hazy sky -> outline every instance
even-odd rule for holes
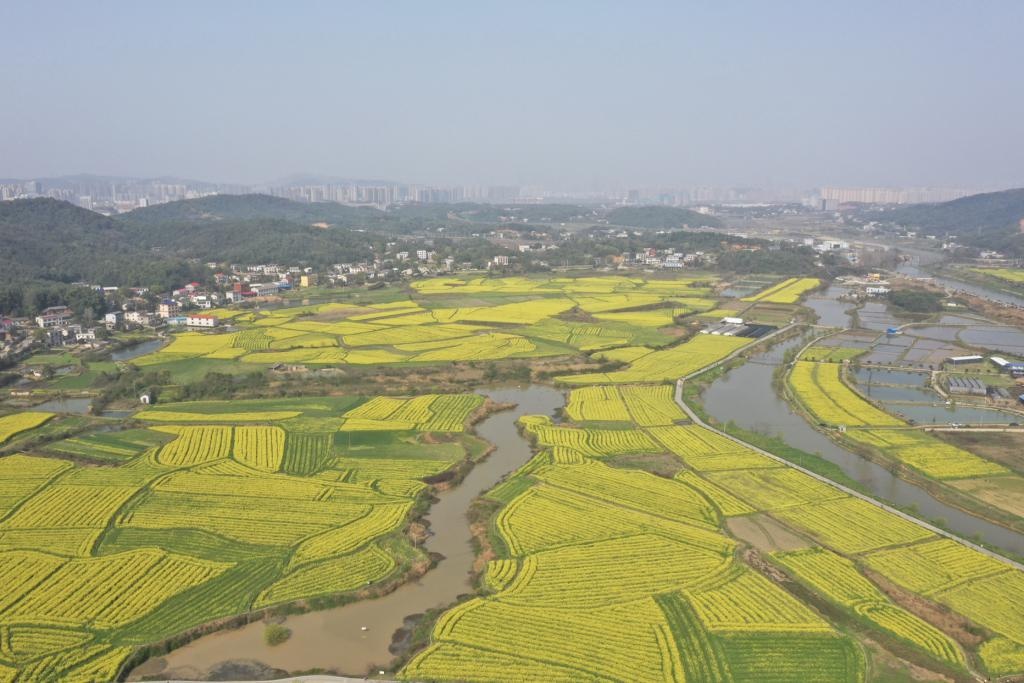
[[[219,181],[263,182],[298,172],[431,183],[534,184],[566,188],[751,184],[807,187],[824,184],[993,186],[1024,184],[1024,1],[816,1],[761,0],[754,2],[283,2],[0,2],[0,177],[27,177],[85,172],[143,176],[170,175]]]

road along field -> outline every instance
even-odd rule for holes
[[[5,587],[0,603],[0,681],[112,681],[135,648],[178,634],[210,621],[288,602],[318,600],[328,604],[347,594],[372,595],[378,586],[424,568],[428,561],[401,533],[428,488],[421,480],[445,472],[483,450],[476,438],[464,433],[466,423],[484,401],[479,395],[427,395],[405,399],[342,397],[187,403],[154,406],[135,415],[149,428],[66,440],[52,445],[53,452],[87,456],[92,448],[121,460],[117,467],[84,467],[45,457],[14,455],[0,459],[0,572]],[[49,415],[24,414],[20,420],[4,419],[12,432],[38,424]]]
[[[1024,477],[1002,465],[974,454],[918,429],[877,407],[846,384],[843,378],[845,367],[841,362],[816,362],[804,360],[802,355],[792,366],[787,376],[787,385],[793,397],[823,428],[827,428],[834,438],[901,466],[951,489],[954,495],[969,501],[973,512],[1004,522],[1024,521],[1016,495],[1024,489]]]
[[[410,653],[395,675],[410,681],[865,681],[891,659],[915,666],[915,675],[947,680],[1024,673],[1024,575],[1018,569],[688,420],[665,382],[728,358],[754,340],[698,334],[679,344],[678,316],[716,306],[705,279],[649,280],[619,277],[434,279],[417,281],[411,299],[366,305],[324,304],[233,316],[235,330],[221,334],[180,334],[166,349],[139,360],[152,369],[279,363],[384,365],[588,353],[626,364],[617,370],[556,378],[570,392],[563,418],[523,416],[521,431],[536,446],[534,458],[480,501],[480,591],[439,615],[423,648]],[[374,593],[427,567],[428,560],[403,531],[425,504],[430,485],[482,454],[486,446],[465,430],[483,401],[470,393],[412,396],[336,396],[155,404],[135,414],[133,430],[76,435],[45,445],[38,454],[0,458],[0,630],[0,681],[112,680],[136,651],[213,620],[285,605],[323,607]],[[807,401],[870,439],[917,438],[829,374],[803,370]],[[754,303],[783,307],[814,283],[789,282],[768,289]],[[910,453],[929,444],[887,444],[957,476],[966,459],[950,451],[931,460]],[[42,455],[81,456],[117,466],[87,466]]]
[[[1001,561],[697,425],[686,424],[663,403],[670,395],[650,386],[654,420],[630,412],[625,390],[643,387],[599,384],[589,375],[570,394],[563,425],[539,415],[521,418],[522,427],[535,442],[536,458],[486,496],[497,506],[490,522],[490,548],[482,579],[484,595],[458,605],[436,623],[430,644],[400,674],[408,680],[490,680],[490,672],[503,670],[502,680],[547,679],[559,680],[860,681],[870,674],[875,653],[850,632],[865,633],[918,666],[961,679],[978,670],[993,676],[1024,672],[1024,592],[1024,573],[1015,564]],[[803,371],[805,396],[821,412],[861,426],[860,434],[906,437],[906,449],[926,447],[913,440],[925,437],[849,391],[835,373],[817,376],[810,362]],[[773,549],[771,534],[764,537],[766,556],[744,552],[726,520],[761,517],[786,530],[786,546]],[[929,464],[953,476],[977,466],[976,476],[992,476],[991,464],[970,454],[933,448]],[[630,467],[644,456],[668,451],[676,459],[677,475],[669,480]],[[952,621],[928,605],[933,601],[970,623],[983,637],[950,626]],[[933,586],[926,579],[943,571],[948,578]],[[933,555],[939,563],[932,569],[924,559]],[[631,352],[623,361],[645,357]]]
[[[435,626],[431,645],[412,659],[401,675],[408,680],[488,680],[498,670],[500,680],[697,680],[860,681],[867,674],[866,654],[844,625],[855,623],[911,652],[916,660],[939,671],[965,672],[970,660],[991,671],[1004,670],[1024,630],[1008,610],[975,610],[970,617],[994,635],[976,652],[891,598],[871,577],[873,571],[913,591],[919,588],[900,574],[898,558],[883,566],[876,558],[926,551],[933,543],[952,544],[960,560],[949,568],[960,582],[973,575],[968,567],[979,564],[1000,580],[982,588],[992,602],[1021,575],[1016,569],[953,542],[700,427],[682,424],[647,426],[634,423],[616,429],[553,424],[547,417],[523,417],[523,427],[536,442],[537,457],[487,496],[499,507],[492,519],[492,552],[483,577],[484,594],[445,613]],[[796,533],[804,548],[771,554],[771,561],[844,617],[838,621],[779,584],[775,575],[749,562],[725,527],[726,518],[767,514]],[[626,421],[617,386],[574,389],[566,413]],[[678,457],[683,469],[674,480],[609,465],[618,456],[667,451]],[[952,609],[960,596],[952,591],[941,595]]]

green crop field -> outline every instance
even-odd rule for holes
[[[435,626],[431,645],[408,664],[401,676],[410,680],[490,680],[485,672],[504,671],[496,680],[545,679],[681,680],[700,674],[695,680],[738,680],[732,670],[752,666],[732,644],[741,638],[780,638],[792,644],[778,651],[770,666],[788,680],[862,680],[864,663],[857,647],[813,610],[737,560],[736,543],[723,531],[722,509],[753,511],[727,490],[692,473],[673,481],[639,471],[619,470],[601,462],[607,449],[597,446],[646,432],[646,428],[576,430],[552,425],[546,418],[528,417],[522,422],[543,447],[571,443],[580,460],[528,466],[529,479],[509,494],[493,525],[509,555],[487,565],[487,593],[444,614]],[[616,387],[602,387],[602,392],[586,391],[581,398],[606,402]],[[818,648],[828,654],[823,660],[806,654]],[[723,445],[708,439],[701,453]],[[555,634],[573,633],[570,647]],[[651,433],[684,428],[650,427]],[[777,472],[757,468],[740,472]],[[814,490],[806,482],[800,490]]]
[[[1016,506],[1011,497],[989,493],[988,489],[1001,489],[1009,491],[1020,488],[1024,480],[1005,466],[974,454],[918,429],[870,403],[843,381],[843,366],[837,363],[808,361],[815,354],[806,352],[793,365],[788,377],[788,385],[797,401],[823,426],[836,429],[833,433],[851,446],[888,461],[893,461],[937,482],[948,482],[958,490],[970,495],[978,509],[995,509],[1000,513],[1019,514],[1020,508]]]
[[[566,415],[586,428],[558,425],[546,416],[526,416],[520,420],[540,454],[488,497],[502,505],[491,522],[499,556],[487,564],[482,583],[486,592],[444,614],[435,625],[430,645],[410,661],[400,675],[407,680],[562,680],[863,681],[869,673],[868,656],[860,644],[813,606],[741,560],[724,519],[758,512],[770,514],[806,544],[806,549],[772,554],[797,582],[856,622],[946,671],[963,672],[969,665],[965,648],[933,624],[894,603],[861,570],[862,562],[912,591],[927,588],[948,606],[987,624],[995,635],[973,649],[989,672],[1019,671],[1024,647],[1016,646],[1020,625],[1017,580],[1023,575],[997,559],[972,571],[971,562],[984,557],[953,541],[938,541],[932,532],[700,427],[634,417],[627,405],[622,386],[601,385],[571,390]],[[925,588],[903,578],[902,570],[928,577],[902,555],[943,543],[943,559],[983,580]],[[606,465],[610,453],[661,453],[668,450],[688,466],[672,480]],[[570,647],[558,633],[573,633]],[[1000,605],[1000,590],[1009,597]]]
[[[673,399],[671,387],[666,385],[656,386],[636,386],[608,387],[603,386],[585,387],[572,390],[565,410],[569,417],[578,422],[593,421],[613,421],[634,422],[641,426],[669,425],[685,419],[685,415]]]
[[[836,364],[799,361],[794,366],[789,379],[790,385],[801,403],[820,421],[832,425],[859,426],[902,426],[903,422],[875,407],[844,384],[841,379],[841,366]]]
[[[35,428],[41,425],[54,416],[54,413],[40,412],[23,412],[0,416],[0,445],[7,441],[18,434]]]
[[[308,375],[288,367],[245,398],[180,402],[160,401],[123,420],[22,411],[0,417],[0,622],[0,683],[116,680],[139,651],[204,625],[267,609],[287,627],[291,612],[375,596],[430,564],[420,515],[474,464],[489,456],[488,470],[506,462],[471,427],[495,405],[474,392],[406,395],[344,395],[346,385],[380,367],[408,367],[413,380],[456,364],[452,382],[512,360],[544,358],[530,381],[551,381],[566,397],[565,409],[544,415],[496,413],[533,448],[528,460],[475,501],[459,525],[471,524],[478,555],[464,595],[421,617],[401,663],[374,662],[391,679],[414,681],[516,681],[856,683],[885,678],[892,661],[928,679],[962,680],[1024,675],[1024,575],[1015,566],[946,537],[689,419],[674,399],[674,380],[728,358],[755,340],[698,333],[692,323],[700,312],[762,308],[785,323],[818,279],[760,276],[748,305],[718,294],[714,276],[428,277],[403,288],[333,297],[328,288],[301,306],[221,311],[231,330],[175,333],[163,349],[131,361],[144,371],[168,371],[173,391],[213,370],[242,374],[279,364],[312,366]],[[870,403],[843,382],[843,364],[852,350],[814,348],[793,366],[787,385],[817,422],[850,429],[835,437],[881,453],[939,483],[1017,476],[1008,469],[914,429]],[[319,396],[304,396],[300,379],[316,375]],[[316,365],[339,368],[321,383]],[[51,362],[84,365],[74,355]]]
[[[1024,284],[1024,270],[1020,269],[1002,268],[970,268],[971,271],[978,274],[995,278],[1009,283],[1018,284]]]
[[[942,632],[916,616],[892,603],[875,585],[858,572],[852,561],[818,547],[806,550],[779,554],[777,558],[800,579],[833,602],[857,614],[877,627],[911,643],[936,657],[947,660],[956,665],[965,665],[965,658],[958,645]]]
[[[660,383],[676,379],[694,372],[726,357],[754,341],[753,339],[729,336],[708,335],[700,334],[681,344],[662,350],[653,350],[632,360],[627,369],[603,373],[592,373],[560,376],[555,379],[559,382],[572,385],[585,384],[615,384]]]
[[[0,672],[15,681],[112,681],[135,646],[169,637],[208,621],[276,604],[367,589],[405,569],[420,555],[387,539],[397,539],[425,485],[417,480],[445,470],[476,452],[459,432],[483,398],[469,395],[431,395],[409,399],[310,398],[164,404],[139,413],[152,428],[90,433],[54,442],[46,451],[116,465],[90,468],[44,457],[17,454],[0,459],[0,578],[6,587],[0,600]],[[346,414],[361,410],[383,425],[372,457],[366,457],[358,440],[343,450],[334,439],[350,421]],[[21,413],[1,418],[7,435],[34,428],[52,416],[46,413]],[[418,440],[426,432],[455,433],[457,441],[435,444]],[[379,449],[388,442],[401,446],[394,455]],[[334,432],[323,431],[333,418]]]
[[[821,285],[821,281],[816,278],[789,278],[753,296],[745,297],[744,301],[786,304],[796,303],[804,293]]]
[[[480,279],[437,278],[414,282],[408,297],[380,303],[322,303],[231,316],[234,332],[183,332],[175,335],[172,342],[158,351],[134,360],[135,365],[195,375],[195,362],[218,363],[233,367],[286,365],[382,365],[486,361],[576,354],[633,343],[661,346],[672,341],[672,336],[658,331],[682,317],[713,308],[717,304],[707,285],[709,278],[654,281],[626,277],[540,278],[511,277]],[[474,306],[450,305],[456,295],[473,295]],[[574,310],[594,317],[589,322],[579,322],[565,317]],[[652,381],[642,376],[635,381]]]

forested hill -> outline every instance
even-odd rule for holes
[[[49,199],[31,199],[0,203],[0,281],[20,283],[37,281],[67,283],[79,281],[116,286],[147,286],[165,289],[186,280],[198,267],[194,262],[223,261],[248,263],[265,261],[304,262],[319,265],[370,258],[381,239],[375,233],[336,227],[318,227],[308,222],[297,222],[275,217],[239,218],[240,212],[257,210],[252,206],[266,199],[277,205],[275,198],[248,199],[235,204],[231,213],[232,201],[211,204],[223,210],[223,217],[152,222],[108,218],[65,202]],[[361,210],[331,205],[317,217],[322,220],[337,208],[353,212]],[[194,203],[185,207],[169,205],[174,212],[195,212]]]
[[[138,209],[118,216],[117,220],[136,226],[185,225],[200,223],[255,220],[281,220],[308,225],[322,223],[332,226],[370,228],[380,224],[384,219],[384,212],[368,207],[354,207],[331,202],[313,203],[303,203],[263,194],[213,195],[201,198],[178,201]]]
[[[150,275],[166,267],[160,258],[147,259],[149,263],[140,263],[139,249],[128,236],[128,229],[117,221],[62,201],[45,198],[0,202],[0,281],[23,281],[42,280],[69,282],[81,280],[110,281],[111,277],[128,284],[143,276],[143,271]]]
[[[714,217],[683,208],[660,206],[618,207],[609,212],[606,217],[608,222],[613,225],[655,229],[667,229],[706,227],[717,228],[722,227],[722,222]]]
[[[1024,188],[974,195],[943,203],[905,206],[886,213],[886,219],[901,225],[918,228],[922,232],[941,236],[956,235],[965,243],[980,247],[997,249],[1024,256],[1024,234],[1021,230],[1021,221],[1024,217]]]
[[[398,206],[388,212],[327,202],[307,204],[265,195],[216,195],[144,208],[111,218],[51,198],[0,202],[0,281],[66,283],[81,281],[113,286],[145,286],[163,290],[181,282],[205,262],[247,263],[274,262],[324,267],[336,263],[365,261],[382,252],[386,243],[412,234],[445,240],[451,235],[468,236],[494,225],[533,230],[570,221],[600,224],[603,216],[613,225],[667,230],[690,226],[720,226],[718,219],[683,209],[668,207],[622,207],[606,212],[576,205],[499,205],[466,204]]]
[[[372,259],[374,250],[383,246],[384,239],[372,232],[341,227],[319,227],[311,224],[271,218],[244,220],[229,220],[193,223],[166,223],[142,226],[130,226],[132,240],[141,247],[160,253],[198,260],[234,263],[298,263],[319,266]]]
[[[79,281],[108,285],[147,286],[161,291],[197,278],[201,272],[201,266],[178,257],[149,252],[137,245],[130,235],[128,227],[114,220],[65,202],[46,198],[0,202],[0,312],[16,315],[31,315],[50,305],[67,304],[81,312],[87,309],[100,310],[103,304],[100,295],[92,290],[70,284]]]
[[[354,207],[331,202],[303,203],[262,194],[241,195],[214,195],[142,208],[118,216],[117,220],[139,227],[180,226],[238,221],[277,220],[306,225],[323,224],[334,227],[372,230],[395,234],[415,232],[431,225],[457,225],[469,224],[505,226],[589,222],[599,223],[602,217],[614,225],[654,229],[674,229],[686,227],[722,227],[717,218],[682,208],[654,206],[614,208],[610,212],[574,204],[511,205],[466,203],[446,204],[441,203],[396,205],[384,211],[368,207]]]

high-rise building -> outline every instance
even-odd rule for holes
[[[836,204],[853,203],[880,204],[905,204],[949,201],[972,194],[972,190],[949,188],[888,188],[866,187],[822,187],[820,193],[822,202],[832,202]]]

